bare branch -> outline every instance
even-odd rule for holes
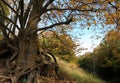
[[[109,3],[110,5],[117,10],[118,8],[110,2]]]
[[[67,8],[63,9],[57,8],[49,8],[51,9],[47,9],[46,13],[48,11],[55,11],[53,10],[62,11],[70,10],[73,11],[78,11],[82,12],[87,11],[96,11],[100,9],[92,9],[94,8],[88,9],[83,10],[85,9],[74,8],[76,9],[72,8]]]
[[[55,0],[49,0],[49,2],[45,5],[43,9],[47,9],[47,7]]]
[[[5,19],[9,21],[13,24],[15,25],[16,28],[17,26],[18,31],[19,29],[18,25],[16,25],[17,24],[12,21],[12,20],[5,16],[0,13],[0,17],[1,16]]]
[[[20,0],[19,2],[20,6],[20,9],[21,11],[20,15],[23,19],[24,7],[24,0]]]
[[[18,15],[18,11],[17,13],[6,1],[2,0],[1,0],[4,4],[8,6],[16,15]]]
[[[72,19],[70,19],[64,22],[62,22],[56,23],[46,27],[40,28],[34,31],[32,34],[36,33],[41,30],[45,30],[55,27],[53,26],[63,25],[61,24],[66,24],[66,25],[70,23],[71,21],[72,23]]]
[[[10,32],[12,36],[13,34],[13,37],[17,37],[15,35],[7,26],[0,22],[0,27],[3,31],[1,32],[4,32],[5,35],[4,36],[8,38],[10,36],[8,35],[7,34],[6,30],[8,30],[9,34]]]
[[[24,9],[24,0],[20,0],[19,2],[20,6],[19,4],[20,12],[19,19],[21,27],[22,29],[23,27],[23,23],[24,25],[23,21],[23,17]]]
[[[28,19],[30,12],[32,4],[32,2],[30,2],[24,14],[24,18],[23,16],[24,20],[23,21],[24,25],[23,23],[24,26],[22,27],[25,27],[27,19]]]

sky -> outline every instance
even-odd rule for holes
[[[81,45],[76,48],[81,48],[82,47],[86,49],[87,50],[83,50],[79,52],[76,52],[77,57],[78,55],[82,55],[86,53],[87,52],[92,52],[94,48],[96,48],[100,43],[108,31],[111,30],[111,26],[106,26],[103,28],[104,27],[98,24],[97,26],[87,26],[81,29],[81,26],[79,25],[74,25],[77,27],[73,29],[70,34],[72,35],[74,41],[79,45]]]
[[[95,32],[94,31],[91,33],[91,31],[88,31],[88,30],[84,30],[84,34],[81,36],[81,35],[78,35],[80,37],[80,39],[78,39],[78,41],[76,43],[80,45],[80,47],[85,48],[86,49],[81,51],[81,53],[77,53],[77,55],[82,55],[85,54],[86,52],[92,52],[94,48],[98,46],[100,42],[101,42],[104,36],[102,36],[99,39],[91,38],[94,35]],[[79,47],[78,48],[79,48]]]

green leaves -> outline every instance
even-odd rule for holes
[[[1,0],[0,2],[0,6],[5,14],[5,16],[8,16],[10,13],[9,9]]]
[[[120,76],[119,72],[120,70],[120,35],[119,31],[115,30],[112,30],[108,32],[105,37],[103,41],[103,43],[102,41],[99,47],[98,45],[98,47],[94,49],[93,53],[89,53],[84,55],[84,57],[79,60],[79,65],[90,72],[94,72],[93,69],[94,69],[96,74],[102,78],[109,81],[115,80],[115,78]],[[118,81],[120,81],[119,79]]]
[[[70,36],[66,34],[59,34],[55,32],[47,31],[43,33],[43,37],[44,35],[43,39],[41,39],[43,38],[39,39],[40,45],[41,46],[44,48],[44,47],[51,51],[53,54],[63,59],[64,60],[69,61],[73,61],[75,57],[75,50],[74,52],[76,45],[72,40]]]

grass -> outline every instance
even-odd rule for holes
[[[106,82],[96,77],[91,74],[86,72],[82,69],[77,67],[77,65],[72,63],[68,63],[62,60],[58,59],[58,61],[60,68],[61,71],[67,73],[70,77],[70,78],[74,80],[78,83],[106,83]]]

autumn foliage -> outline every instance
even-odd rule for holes
[[[70,62],[71,62],[75,61],[76,57],[75,54],[75,50],[77,46],[73,41],[70,36],[66,34],[62,34],[58,33],[55,31],[47,31],[45,32],[44,32],[40,35],[39,40],[40,44],[39,42],[40,47],[41,47],[50,51],[56,56],[62,59],[63,60]]]
[[[73,51],[74,45],[71,39],[68,35],[62,33],[59,35],[60,39],[60,40],[57,40],[57,39],[53,37],[50,43],[56,45],[54,46],[50,46],[48,42],[48,39],[45,39],[46,47],[44,45],[40,47],[39,46],[39,34],[43,34],[41,33],[48,30],[55,30],[59,32],[60,32],[59,27],[62,27],[64,31],[64,29],[68,30],[73,28],[76,26],[72,26],[76,23],[81,26],[81,25],[85,27],[88,26],[100,24],[104,26],[107,25],[114,25],[115,29],[119,31],[120,25],[120,16],[119,18],[120,10],[120,1],[118,0],[0,0],[0,27],[2,38],[0,46],[0,56],[2,60],[4,59],[3,63],[1,63],[2,66],[5,65],[5,71],[2,73],[9,75],[5,78],[12,81],[12,83],[20,83],[24,80],[26,80],[26,83],[39,83],[40,78],[43,74],[43,76],[47,76],[49,72],[47,70],[51,68],[53,65],[54,69],[54,71],[58,77],[59,79],[59,76],[57,72],[59,67],[58,66],[56,58],[54,54],[55,54],[62,55],[70,55],[74,54]],[[64,41],[65,41],[65,45],[63,46],[60,42],[61,38],[63,42]],[[65,47],[68,43],[68,47]],[[117,53],[115,49],[114,53]],[[53,59],[53,63],[51,60],[49,59]],[[48,45],[48,49],[46,48]],[[69,27],[65,27],[68,26],[69,24]],[[50,49],[53,48],[53,50]],[[71,48],[73,49],[68,49]],[[52,52],[54,53],[53,55]]]
[[[84,54],[86,55],[84,56],[81,58],[80,57],[79,63],[80,67],[81,67],[92,73],[97,75],[101,77],[101,78],[106,80],[111,83],[118,83],[120,82],[119,78],[120,76],[119,72],[120,74],[120,63],[119,65],[120,61],[120,34],[119,32],[115,30],[110,30],[112,31],[109,31],[101,43],[99,47],[98,45],[98,47],[94,49],[93,53]]]

